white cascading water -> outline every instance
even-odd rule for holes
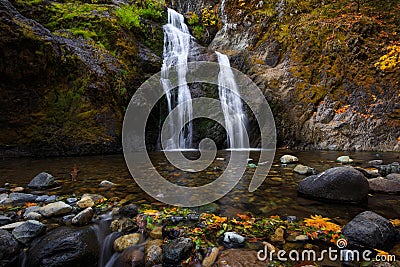
[[[172,9],[168,9],[168,23],[163,26],[164,36],[164,41],[163,62],[161,72],[161,82],[166,94],[169,112],[179,104],[183,104],[183,108],[179,110],[178,115],[180,124],[185,126],[182,130],[179,139],[179,143],[174,142],[172,139],[169,140],[167,146],[163,148],[168,150],[175,149],[185,149],[192,148],[192,141],[193,129],[192,122],[193,114],[190,91],[186,81],[187,65],[191,39],[193,38],[190,34],[187,26],[184,22],[184,17]],[[174,90],[167,91],[170,85],[168,68],[173,66],[177,66],[178,78],[179,86],[175,94]],[[172,134],[174,125],[169,125]],[[191,121],[185,125],[183,121]]]
[[[231,69],[229,59],[227,55],[216,52],[220,69],[218,77],[219,98],[222,103],[222,108],[225,120],[225,125],[228,137],[227,139],[229,148],[234,149],[244,148],[244,142],[246,135],[246,130],[245,126],[247,122],[247,117],[244,111],[242,102],[238,90],[237,84],[235,80],[234,75]]]

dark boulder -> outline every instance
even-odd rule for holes
[[[359,214],[343,227],[342,233],[347,239],[349,245],[353,245],[359,247],[375,248],[385,250],[390,250],[395,243],[398,238],[399,234],[390,221],[383,217],[373,212],[369,211],[366,211]]]
[[[50,232],[46,235],[33,241],[29,250],[27,260],[27,266],[31,266],[33,267],[40,266],[53,267],[57,266],[70,267],[93,267],[97,266],[99,257],[99,245],[95,231],[90,227],[75,228],[63,227],[59,227]]]
[[[15,265],[19,251],[19,245],[17,241],[8,231],[4,230],[0,230],[0,267],[11,266],[15,266]]]
[[[335,201],[357,203],[361,202],[367,198],[369,187],[367,179],[358,171],[351,167],[336,167],[327,170],[317,175],[310,176],[304,179],[299,183],[298,190],[299,193],[304,196],[326,200]]]

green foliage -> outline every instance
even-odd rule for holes
[[[163,16],[161,5],[155,1],[147,0],[143,7],[139,7],[135,5],[125,5],[116,9],[116,14],[119,19],[120,25],[128,29],[137,28],[141,28],[141,18],[146,19],[154,19],[156,20],[162,18]]]
[[[200,22],[198,21],[200,20],[198,15],[194,12],[190,12],[188,13],[188,17],[187,21],[188,25],[194,25]]]
[[[121,7],[116,9],[116,14],[119,19],[119,21],[120,25],[128,29],[130,29],[133,27],[139,28],[140,26],[140,16],[137,11],[137,9],[133,6],[129,5],[125,5]]]
[[[204,27],[200,25],[195,25],[197,26],[194,26],[192,30],[193,34],[194,37],[199,40],[201,39],[203,35],[205,30],[204,31]]]

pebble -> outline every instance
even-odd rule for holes
[[[33,220],[40,221],[43,217],[40,213],[36,212],[31,212],[26,215],[24,217],[25,220]]]
[[[280,158],[280,162],[283,164],[290,164],[298,162],[300,160],[296,157],[291,155],[284,155]]]
[[[154,266],[158,264],[161,264],[162,260],[162,249],[163,241],[160,239],[154,239],[156,240],[152,240],[148,241],[145,247],[145,265],[148,266]]]
[[[285,243],[284,234],[284,229],[283,229],[279,227],[279,228],[276,229],[274,235],[272,235],[270,241],[271,239],[271,242],[280,244],[284,244]]]
[[[94,214],[94,212],[92,208],[90,206],[79,213],[74,217],[73,217],[71,221],[72,225],[81,226],[88,224],[91,220]]]
[[[0,229],[5,230],[12,230],[17,227],[23,224],[25,222],[23,221],[21,222],[17,222],[1,226]]]
[[[35,202],[45,202],[49,197],[49,195],[40,195],[42,196],[38,196],[35,200]]]
[[[245,237],[242,236],[234,232],[225,232],[223,236],[223,245],[227,248],[239,248],[244,246],[245,241]]]
[[[295,172],[302,175],[311,174],[312,174],[316,171],[312,168],[304,165],[298,164],[293,170],[293,172]]]
[[[299,235],[295,237],[295,241],[300,242],[304,242],[309,240],[309,237],[306,235]]]
[[[161,227],[156,227],[150,232],[150,236],[155,239],[162,239],[162,227],[160,226]]]
[[[77,203],[77,206],[83,209],[90,207],[93,207],[95,203],[94,203],[93,199],[88,196],[84,196],[86,197],[82,197]]]
[[[9,190],[12,192],[23,192],[24,190],[24,188],[22,187],[16,187]]]
[[[43,202],[47,203],[51,203],[56,201],[58,197],[59,196],[53,195],[51,196],[50,196]]]
[[[105,187],[109,188],[114,186],[117,184],[111,183],[113,182],[106,180],[104,180],[100,182],[99,187]]]
[[[349,156],[341,156],[337,158],[336,161],[343,164],[348,164],[353,162],[353,158],[352,160]]]
[[[287,216],[286,219],[289,223],[291,222],[295,222],[299,219],[295,216]]]
[[[136,245],[139,243],[141,236],[139,233],[132,233],[134,234],[130,234],[122,236],[118,238],[114,241],[113,247],[116,252],[120,252],[127,248],[131,246]]]
[[[70,205],[75,205],[77,203],[78,199],[76,198],[67,198],[65,202]]]
[[[39,213],[46,217],[50,217],[55,216],[66,214],[72,211],[72,207],[69,205],[61,201],[59,201],[57,202],[51,203],[44,206],[39,209]]]
[[[217,258],[219,252],[219,248],[215,247],[214,247],[210,249],[209,248],[208,252],[205,257],[202,263],[202,267],[211,267],[213,265]]]
[[[369,165],[374,166],[382,165],[383,164],[383,160],[372,160],[368,162]]]

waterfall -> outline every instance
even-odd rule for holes
[[[234,75],[230,67],[230,63],[228,57],[224,54],[217,52],[216,53],[218,57],[218,62],[220,66],[220,71],[218,75],[218,81],[219,97],[222,104],[222,108],[225,120],[225,125],[228,137],[227,139],[228,147],[233,149],[240,148],[244,148],[244,139],[246,135],[246,131],[245,127],[247,120],[246,114],[244,113],[243,106],[238,90]]]
[[[181,149],[188,149],[192,148],[193,125],[191,121],[193,117],[193,112],[191,100],[191,94],[186,80],[188,57],[193,37],[190,34],[187,26],[184,22],[184,17],[172,9],[168,9],[168,23],[163,26],[164,36],[163,62],[161,72],[161,83],[166,94],[168,110],[169,114],[178,104],[184,106],[178,112],[178,117],[179,125],[184,125],[181,132],[177,144],[171,137],[167,142],[167,146],[162,149],[166,150]],[[244,148],[244,140],[246,133],[245,125],[247,120],[246,116],[243,110],[243,106],[229,61],[226,55],[216,52],[217,53],[220,70],[218,77],[219,97],[221,102],[226,105],[222,105],[228,137],[228,148]],[[169,68],[175,66],[177,69],[179,87],[176,89],[168,91],[171,84],[169,77]],[[224,10],[225,0],[223,0],[221,8],[223,12],[222,19],[227,26],[227,19]],[[172,134],[176,129],[176,125],[171,124],[167,126]],[[183,123],[189,121],[186,125]]]
[[[179,104],[184,104],[182,109],[178,113],[178,117],[180,125],[184,125],[183,121],[191,121],[193,117],[193,113],[191,101],[191,94],[188,86],[186,82],[187,64],[191,38],[193,38],[190,34],[187,26],[184,22],[184,17],[172,9],[168,9],[168,23],[163,26],[164,36],[163,62],[161,72],[161,82],[163,87],[166,92],[167,103],[169,112]],[[166,149],[183,149],[192,148],[192,141],[193,129],[192,122],[188,122],[183,128],[179,137],[179,144],[175,143],[172,139],[169,140]],[[173,89],[167,92],[170,84],[168,69],[169,68],[176,65],[177,67],[178,78],[179,86],[176,93]],[[174,125],[169,125],[172,134]]]

